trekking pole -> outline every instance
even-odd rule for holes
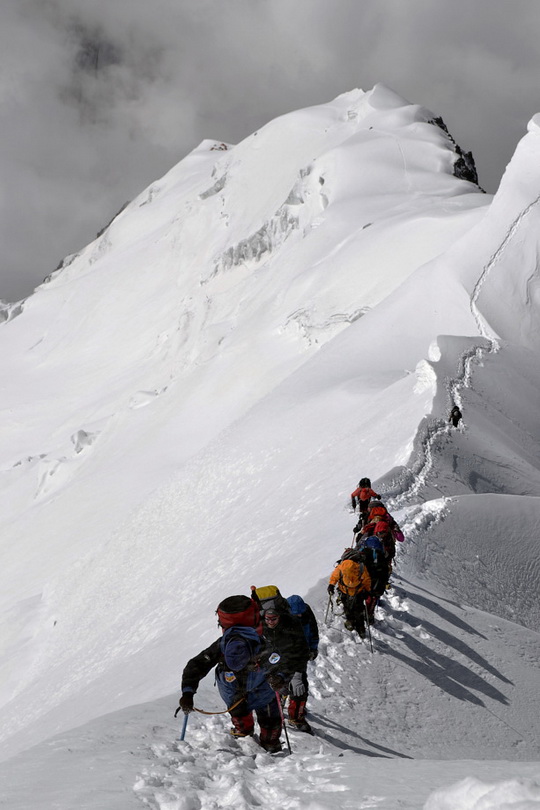
[[[370,627],[369,618],[367,608],[365,601],[363,603],[364,607],[364,611],[367,631],[369,641],[371,650],[372,655],[374,653],[373,648],[371,632]]]
[[[276,689],[275,693],[278,704],[282,722],[282,726],[284,731],[288,749],[290,755],[292,752],[287,729],[285,722],[284,714],[283,710],[282,697]]]
[[[178,741],[184,741],[187,725],[189,715],[190,714],[186,712],[184,715],[184,718],[180,736]]]
[[[329,595],[328,603],[325,615],[324,621],[327,626],[328,622],[328,614],[330,610],[331,607],[332,609],[332,614],[333,612],[333,608],[332,595]]]

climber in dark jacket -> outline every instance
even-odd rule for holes
[[[314,661],[318,655],[319,635],[317,620],[310,606],[298,595],[293,595],[287,598],[292,615],[300,620],[309,650],[309,660]],[[289,698],[288,717],[289,725],[301,731],[312,733],[312,729],[306,719],[306,703],[309,689],[306,667],[304,671],[306,692],[297,698],[293,697]]]
[[[268,679],[269,684],[283,695],[289,695],[288,715],[290,724],[302,730],[311,730],[304,719],[306,698],[308,691],[307,666],[310,656],[310,652],[301,621],[287,612],[274,608],[270,608],[263,611],[263,632],[266,643],[265,657],[273,667]],[[278,656],[274,664],[272,659]],[[308,728],[301,728],[304,724]]]
[[[458,407],[454,405],[450,412],[449,416],[448,421],[452,423],[454,427],[458,427],[459,423],[462,418],[462,413]]]
[[[252,736],[254,732],[254,711],[260,727],[260,744],[267,752],[281,751],[280,735],[282,726],[280,710],[274,690],[267,681],[269,669],[258,606],[247,596],[233,596],[222,601],[218,607],[218,616],[224,634],[207,648],[187,662],[182,675],[182,694],[178,707],[186,713],[194,710],[194,697],[200,681],[215,667],[215,677],[218,690],[228,709],[233,725],[230,733],[236,737]],[[235,620],[241,620],[244,624],[235,624]]]

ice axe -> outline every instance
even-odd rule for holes
[[[366,602],[364,600],[363,604],[364,606],[364,610],[366,626],[369,642],[370,644],[371,652],[373,655],[373,648],[372,639],[368,614]]]
[[[333,607],[332,596],[330,593],[327,606],[325,614],[324,621],[327,626],[328,622],[328,614],[331,608],[333,614]]]
[[[283,710],[282,697],[277,689],[275,693],[278,704],[282,722],[282,726],[284,731],[288,749],[290,755],[292,752],[287,729]]]
[[[180,735],[179,740],[180,741],[184,741],[186,732],[189,715],[188,711],[184,714],[184,718]]]

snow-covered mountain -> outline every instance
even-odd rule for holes
[[[337,807],[321,786],[333,774],[351,775],[369,755],[370,788],[358,780],[350,789],[373,797],[373,803],[338,806],[419,807],[425,791],[467,777],[534,777],[540,721],[532,709],[540,686],[537,540],[540,519],[538,261],[540,216],[540,118],[531,121],[494,199],[475,184],[472,165],[431,111],[410,104],[387,88],[348,92],[330,103],[279,117],[235,147],[207,140],[121,212],[93,243],[66,261],[26,302],[5,308],[1,328],[0,518],[2,522],[0,748],[12,807],[30,806],[20,779],[32,767],[48,799],[33,807],[73,806],[78,788],[93,791],[97,806],[134,807],[142,799],[155,808],[256,807],[264,779],[274,807]],[[322,653],[312,673],[312,706],[321,741],[301,740],[298,756],[321,778],[300,780],[305,801],[278,784],[296,766],[216,757],[214,745],[240,745],[227,742],[221,721],[192,721],[194,754],[172,745],[170,720],[183,664],[216,636],[214,609],[221,597],[248,591],[251,584],[278,584],[283,593],[302,593],[321,613],[326,580],[355,523],[347,500],[360,475],[370,475],[405,529],[394,592],[381,610],[374,655],[344,636],[338,618],[325,630]],[[83,768],[94,755],[100,739],[122,738],[121,748],[153,733],[154,766],[128,764],[110,748],[116,767],[95,765],[96,780],[62,778],[64,805],[52,804],[50,769],[65,768],[66,751],[83,738],[89,743],[78,750]],[[470,807],[488,789],[470,781],[451,797],[447,790],[429,806]],[[245,789],[239,799],[220,797],[211,772],[226,769]],[[510,783],[508,796],[539,806],[530,783]],[[98,805],[116,772],[130,791]],[[456,401],[463,408],[465,428],[449,429],[448,409]],[[376,792],[388,779],[407,784],[402,805],[398,789]],[[199,693],[207,705],[218,705],[210,683]]]

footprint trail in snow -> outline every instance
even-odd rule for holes
[[[341,765],[337,756],[329,753],[328,747],[307,735],[292,734],[293,757],[265,753],[252,739],[237,740],[227,735],[228,721],[219,717],[202,721],[197,718],[190,722],[189,741],[152,745],[152,751],[156,763],[140,776],[134,788],[137,795],[146,805],[157,810],[217,810],[224,808],[247,810],[260,807],[299,810],[313,806],[313,796],[349,790],[339,780]],[[345,801],[341,807],[354,806]],[[324,808],[324,803],[318,803],[317,807]]]
[[[342,755],[351,748],[349,739],[362,739],[362,753],[371,756],[401,756],[400,753],[371,744],[354,729],[343,726],[346,717],[356,726],[353,714],[361,715],[361,692],[364,701],[369,682],[379,680],[366,677],[381,647],[382,632],[373,628],[374,656],[370,654],[369,646],[354,633],[344,630],[342,618],[338,609],[329,619],[329,627],[320,620],[320,638],[319,657],[309,667],[310,696],[308,704],[315,737],[288,729],[293,755],[289,757],[282,733],[283,753],[276,755],[265,753],[252,738],[236,739],[227,734],[231,723],[226,716],[201,718],[190,714],[185,741],[155,742],[151,745],[152,764],[140,775],[134,787],[135,793],[143,803],[154,810],[250,810],[261,807],[291,810],[323,810],[337,807],[335,797],[326,803],[320,795],[343,793],[338,802],[340,809],[375,805],[359,803],[359,797],[348,785],[347,767]],[[377,608],[378,622],[391,633],[399,633],[401,625],[393,616],[393,611],[408,610],[400,596],[394,594],[387,597],[388,612]]]

